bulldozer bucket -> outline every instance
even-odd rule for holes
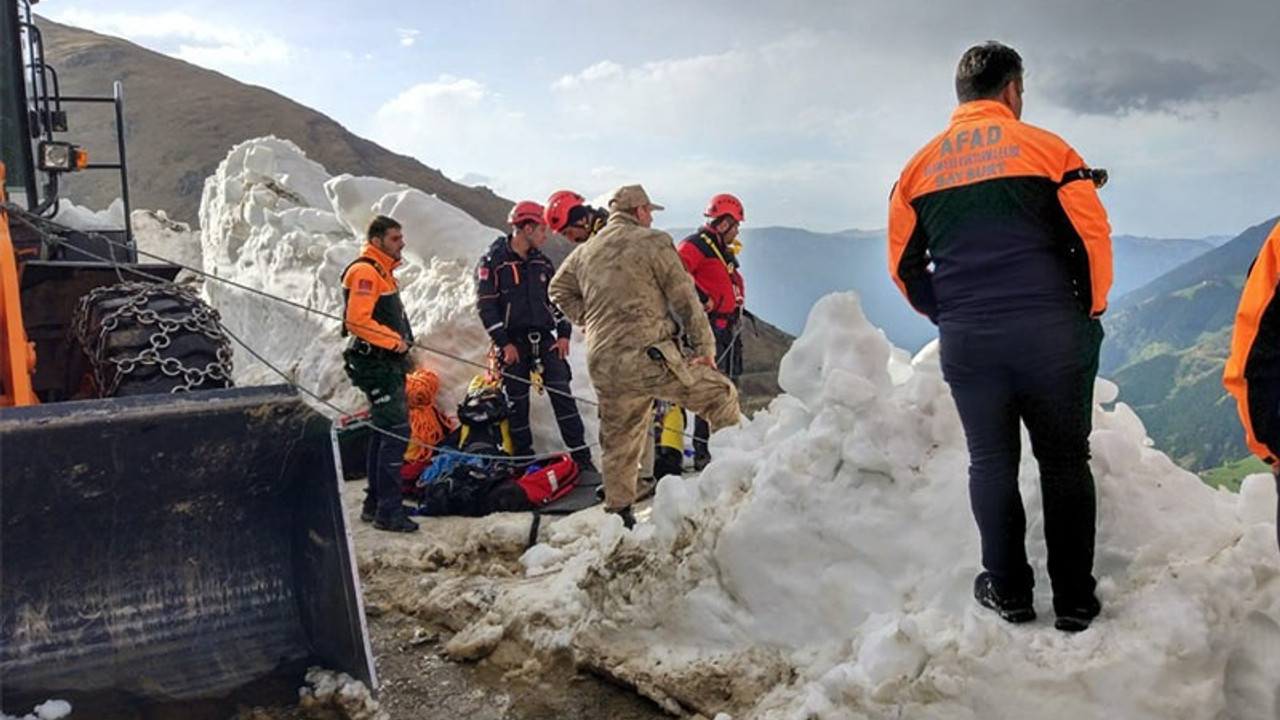
[[[342,510],[335,435],[330,422],[303,403],[292,388],[276,386],[73,402],[0,410],[0,703],[5,713],[21,715],[48,698],[70,701],[75,717],[229,717],[228,708],[294,703],[307,668],[313,664],[349,673],[374,688],[376,683],[351,545]]]

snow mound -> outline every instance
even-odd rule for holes
[[[665,479],[634,533],[596,508],[553,523],[515,568],[493,559],[495,546],[511,553],[527,515],[483,518],[462,529],[435,525],[421,535],[459,546],[429,548],[427,540],[399,539],[370,560],[461,572],[426,572],[407,610],[453,617],[458,657],[527,657],[529,651],[572,657],[632,684],[667,707],[738,718],[887,719],[1083,718],[1275,720],[1280,714],[1280,563],[1275,545],[1275,482],[1266,474],[1248,478],[1238,495],[1212,489],[1152,448],[1141,422],[1105,379],[1096,384],[1092,464],[1100,497],[1096,571],[1104,612],[1089,631],[1072,636],[1052,629],[1036,464],[1026,453],[1020,470],[1041,620],[1015,627],[976,607],[970,594],[980,552],[967,497],[966,444],[932,345],[911,359],[866,321],[855,293],[821,299],[781,367],[783,394],[747,422],[713,436],[714,462],[697,477]],[[419,337],[437,349],[478,361],[487,343],[474,312],[470,269],[496,233],[435,198],[384,180],[329,176],[285,140],[261,139],[237,146],[206,185],[201,214],[205,270],[293,300],[302,307],[281,306],[234,287],[208,281],[205,289],[234,331],[300,382],[346,404],[358,406],[338,363],[338,275],[360,247],[359,230],[373,213],[389,213],[406,223],[404,295]],[[435,356],[430,359],[455,399],[475,369]],[[536,438],[555,434],[547,403],[534,402]],[[275,380],[238,354],[242,380]],[[582,352],[577,348],[575,391],[588,393]]]
[[[489,343],[475,308],[473,269],[486,248],[502,231],[486,227],[433,195],[382,179],[341,175],[334,178],[287,139],[263,138],[238,144],[206,182],[200,211],[203,270],[218,278],[232,280],[240,286],[208,279],[204,292],[221,313],[225,325],[264,359],[256,359],[243,347],[236,347],[236,383],[244,385],[281,383],[277,370],[347,413],[365,406],[363,395],[350,385],[341,368],[341,272],[360,253],[368,220],[382,213],[403,223],[406,241],[403,263],[396,273],[418,343],[434,351],[414,351],[418,360],[441,375],[440,405],[451,412],[474,375],[482,371]],[[548,401],[532,402],[536,447],[544,452],[562,447]],[[570,355],[576,395],[591,397],[584,352],[577,337]],[[581,409],[591,437],[595,434],[594,414],[586,404]]]
[[[1153,449],[1132,409],[1115,403],[1115,384],[1099,380],[1092,443],[1100,509],[1096,571],[1104,610],[1092,629],[1076,636],[1053,630],[1036,465],[1027,452],[1020,471],[1028,510],[1028,548],[1037,573],[1040,621],[1015,627],[976,607],[970,594],[980,552],[968,503],[964,435],[931,346],[908,364],[863,317],[857,296],[848,292],[820,300],[781,368],[785,394],[744,424],[714,436],[715,461],[698,477],[662,481],[648,520],[632,535],[604,518],[593,527],[563,528],[547,542],[552,548],[526,554],[528,574],[555,588],[513,589],[495,603],[511,634],[551,652],[568,645],[584,661],[632,683],[669,706],[750,718],[1071,718],[1107,716],[1135,719],[1228,717],[1267,720],[1280,716],[1280,568],[1274,544],[1274,484],[1268,475],[1249,478],[1240,496],[1212,489]]]

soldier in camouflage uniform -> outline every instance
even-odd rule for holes
[[[573,323],[585,326],[588,345],[588,367],[599,401],[606,511],[619,514],[628,528],[635,524],[630,506],[636,501],[637,467],[648,432],[654,397],[672,401],[706,418],[714,430],[739,421],[737,388],[716,369],[714,358],[715,341],[698,295],[669,235],[651,228],[654,211],[663,208],[652,203],[641,185],[628,185],[615,190],[609,203],[610,215],[605,228],[590,241],[574,249],[553,278],[549,290],[550,298]],[[693,347],[693,358],[684,358],[678,339],[683,330]]]

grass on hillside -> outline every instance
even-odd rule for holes
[[[1224,488],[1237,493],[1244,478],[1252,474],[1270,472],[1270,468],[1261,460],[1254,456],[1250,456],[1245,459],[1223,465],[1200,473],[1201,479],[1210,486]]]

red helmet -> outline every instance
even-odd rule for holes
[[[535,222],[539,224],[544,224],[544,209],[542,205],[533,201],[526,200],[517,203],[512,209],[509,215],[508,222],[510,225],[515,226],[528,222]]]
[[[709,202],[708,206],[704,213],[705,218],[718,218],[725,215],[729,215],[738,223],[744,222],[745,216],[743,206],[739,199],[731,194],[723,193],[714,196]]]
[[[568,225],[570,212],[573,208],[583,205],[585,199],[580,195],[568,190],[560,190],[551,195],[548,201],[545,213],[545,222],[554,232],[560,232]]]

